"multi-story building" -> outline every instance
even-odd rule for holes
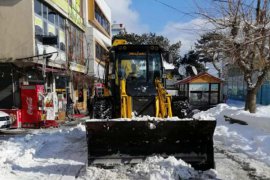
[[[25,84],[44,84],[45,88],[47,92],[57,92],[59,96],[66,97],[69,92],[73,100],[80,109],[86,109],[86,104],[87,92],[91,86],[96,72],[102,71],[99,66],[102,62],[102,58],[111,42],[110,23],[110,10],[104,0],[27,0],[11,1],[5,0],[0,2],[0,71],[6,75],[1,76],[0,82],[8,82],[5,87],[0,88],[0,101],[4,100],[11,101],[11,97],[18,96],[20,85]],[[5,91],[6,87],[12,87],[12,93],[6,94],[1,92]],[[13,103],[7,106],[19,106],[19,102]],[[12,70],[7,72],[7,67]],[[0,108],[9,108],[5,106]],[[6,74],[13,74],[8,76]]]
[[[125,26],[123,24],[119,24],[116,23],[112,24],[112,36],[114,36],[118,34],[126,34],[127,32]]]
[[[88,20],[86,24],[87,44],[88,47],[90,52],[91,52],[89,58],[90,65],[89,66],[89,72],[87,73],[93,74],[95,78],[94,77],[95,82],[103,82],[104,78],[104,69],[106,56],[109,50],[108,48],[111,46],[111,11],[107,4],[106,4],[104,0],[88,0]]]

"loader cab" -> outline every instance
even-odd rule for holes
[[[151,83],[157,78],[162,78],[163,71],[162,64],[162,58],[161,54],[162,50],[159,46],[149,45],[119,45],[113,48],[114,54],[110,56],[111,61],[113,61],[115,66],[115,82],[117,86],[119,84],[119,80],[124,79],[128,82],[146,82]]]
[[[110,54],[110,61],[106,69],[108,74],[108,85],[111,91],[114,96],[115,112],[119,112],[121,107],[118,107],[120,100],[120,81],[125,79],[126,87],[126,92],[128,96],[132,97],[132,103],[133,111],[138,106],[143,106],[144,103],[152,101],[154,102],[157,93],[155,85],[155,79],[162,79],[163,75],[162,55],[163,49],[156,45],[121,45],[115,46],[111,49]],[[154,114],[155,110],[153,107],[151,110],[146,110],[145,114],[152,112],[149,114]]]

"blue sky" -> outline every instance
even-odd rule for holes
[[[195,14],[193,13],[198,11],[198,7],[207,7],[206,2],[210,0],[105,0],[108,4],[111,9],[112,15],[112,20],[118,23],[123,23],[129,33],[133,32],[139,34],[152,32],[166,37],[172,42],[182,41],[181,55],[182,54],[193,48],[195,41],[205,32],[208,27],[205,21]],[[167,5],[161,4],[163,3]]]
[[[175,21],[182,22],[187,22],[194,18],[194,15],[190,14],[190,15],[185,13],[190,13],[195,10],[194,5],[195,4],[191,2],[193,1],[185,0],[133,0],[131,6],[131,8],[139,13],[141,18],[141,22],[148,25],[151,32],[158,32],[163,30],[164,26],[169,22]]]

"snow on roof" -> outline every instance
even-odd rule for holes
[[[190,83],[194,80],[199,78],[203,76],[206,76],[210,78],[209,80],[214,81],[218,82],[216,83],[221,83],[222,81],[221,79],[214,76],[206,72],[202,72],[197,75],[193,76],[191,76],[176,82],[175,84],[183,84]]]
[[[169,63],[165,61],[163,61],[163,65],[166,70],[171,70],[175,68],[175,66],[174,65]]]

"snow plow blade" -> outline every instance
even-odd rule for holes
[[[88,148],[88,163],[91,164],[96,159],[116,158],[125,159],[139,158],[154,155],[160,155],[164,157],[173,156],[179,159],[180,158],[190,164],[196,169],[203,170],[214,168],[213,136],[216,124],[216,121],[201,121],[190,119],[192,120],[178,120],[144,121],[133,120],[129,121],[123,120],[90,120],[86,121],[87,138]]]

